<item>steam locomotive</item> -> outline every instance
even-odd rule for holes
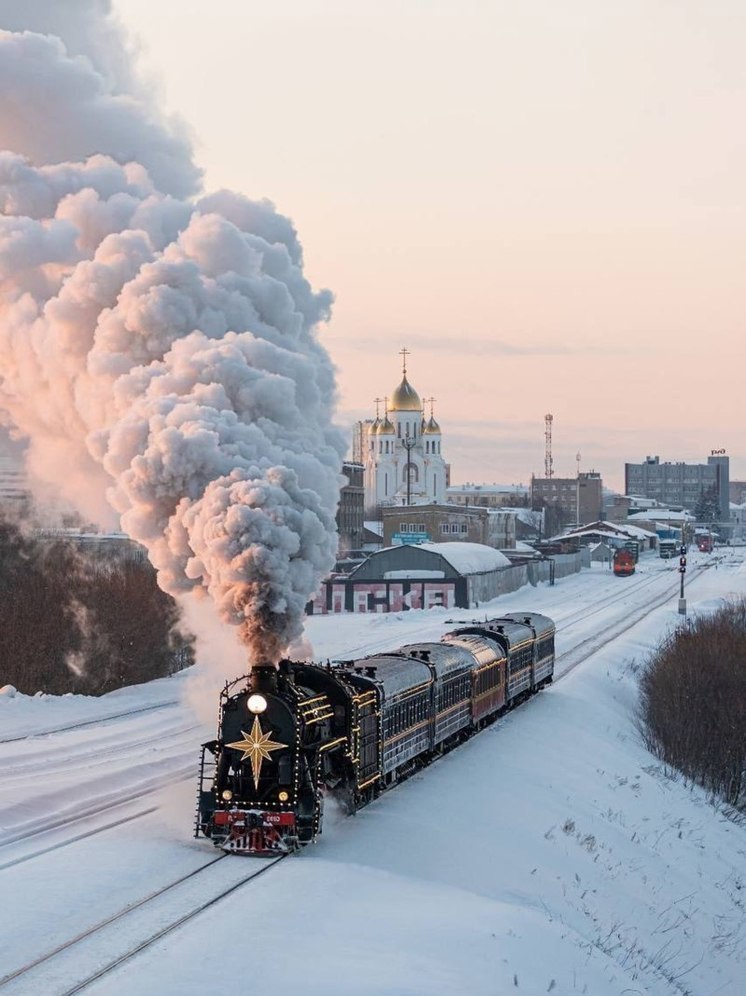
[[[322,664],[284,660],[278,666],[254,666],[249,674],[226,685],[220,696],[218,737],[202,746],[195,837],[204,836],[226,851],[260,855],[287,853],[313,841],[321,831],[324,795],[332,792],[350,813],[365,805],[385,790],[444,753],[553,680],[555,623],[538,613],[518,613],[464,624],[434,642],[417,643],[361,659]]]

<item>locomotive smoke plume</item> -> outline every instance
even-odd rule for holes
[[[0,159],[0,418],[27,443],[29,473],[103,525],[117,522],[147,549],[163,588],[176,596],[189,592],[211,598],[223,620],[236,624],[253,661],[276,661],[288,643],[300,635],[303,606],[333,562],[336,548],[335,512],[344,442],[331,420],[335,389],[332,364],[316,337],[316,324],[328,318],[331,294],[314,292],[303,275],[302,251],[292,224],[267,201],[255,202],[229,191],[198,197],[200,178],[183,128],[158,114],[131,73],[123,39],[106,0],[0,2],[0,33]]]

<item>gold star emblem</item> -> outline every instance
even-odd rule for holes
[[[241,730],[244,740],[226,744],[227,747],[243,751],[242,762],[250,757],[253,778],[255,787],[257,789],[263,759],[269,759],[271,752],[286,747],[286,744],[272,741],[269,733],[264,734],[261,727],[258,716],[255,716],[253,725],[250,735]]]

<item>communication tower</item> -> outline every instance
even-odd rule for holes
[[[552,441],[552,432],[553,414],[545,414],[545,477],[548,479],[552,478],[553,474]]]

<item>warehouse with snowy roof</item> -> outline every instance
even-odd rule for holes
[[[546,559],[539,563],[515,565],[499,550],[480,544],[455,542],[406,544],[384,548],[374,553],[348,575],[327,580],[307,607],[308,614],[348,612],[395,612],[441,606],[447,608],[472,608],[529,583],[554,577],[553,563]],[[563,558],[573,563],[566,569],[573,571],[581,569],[578,554]]]

